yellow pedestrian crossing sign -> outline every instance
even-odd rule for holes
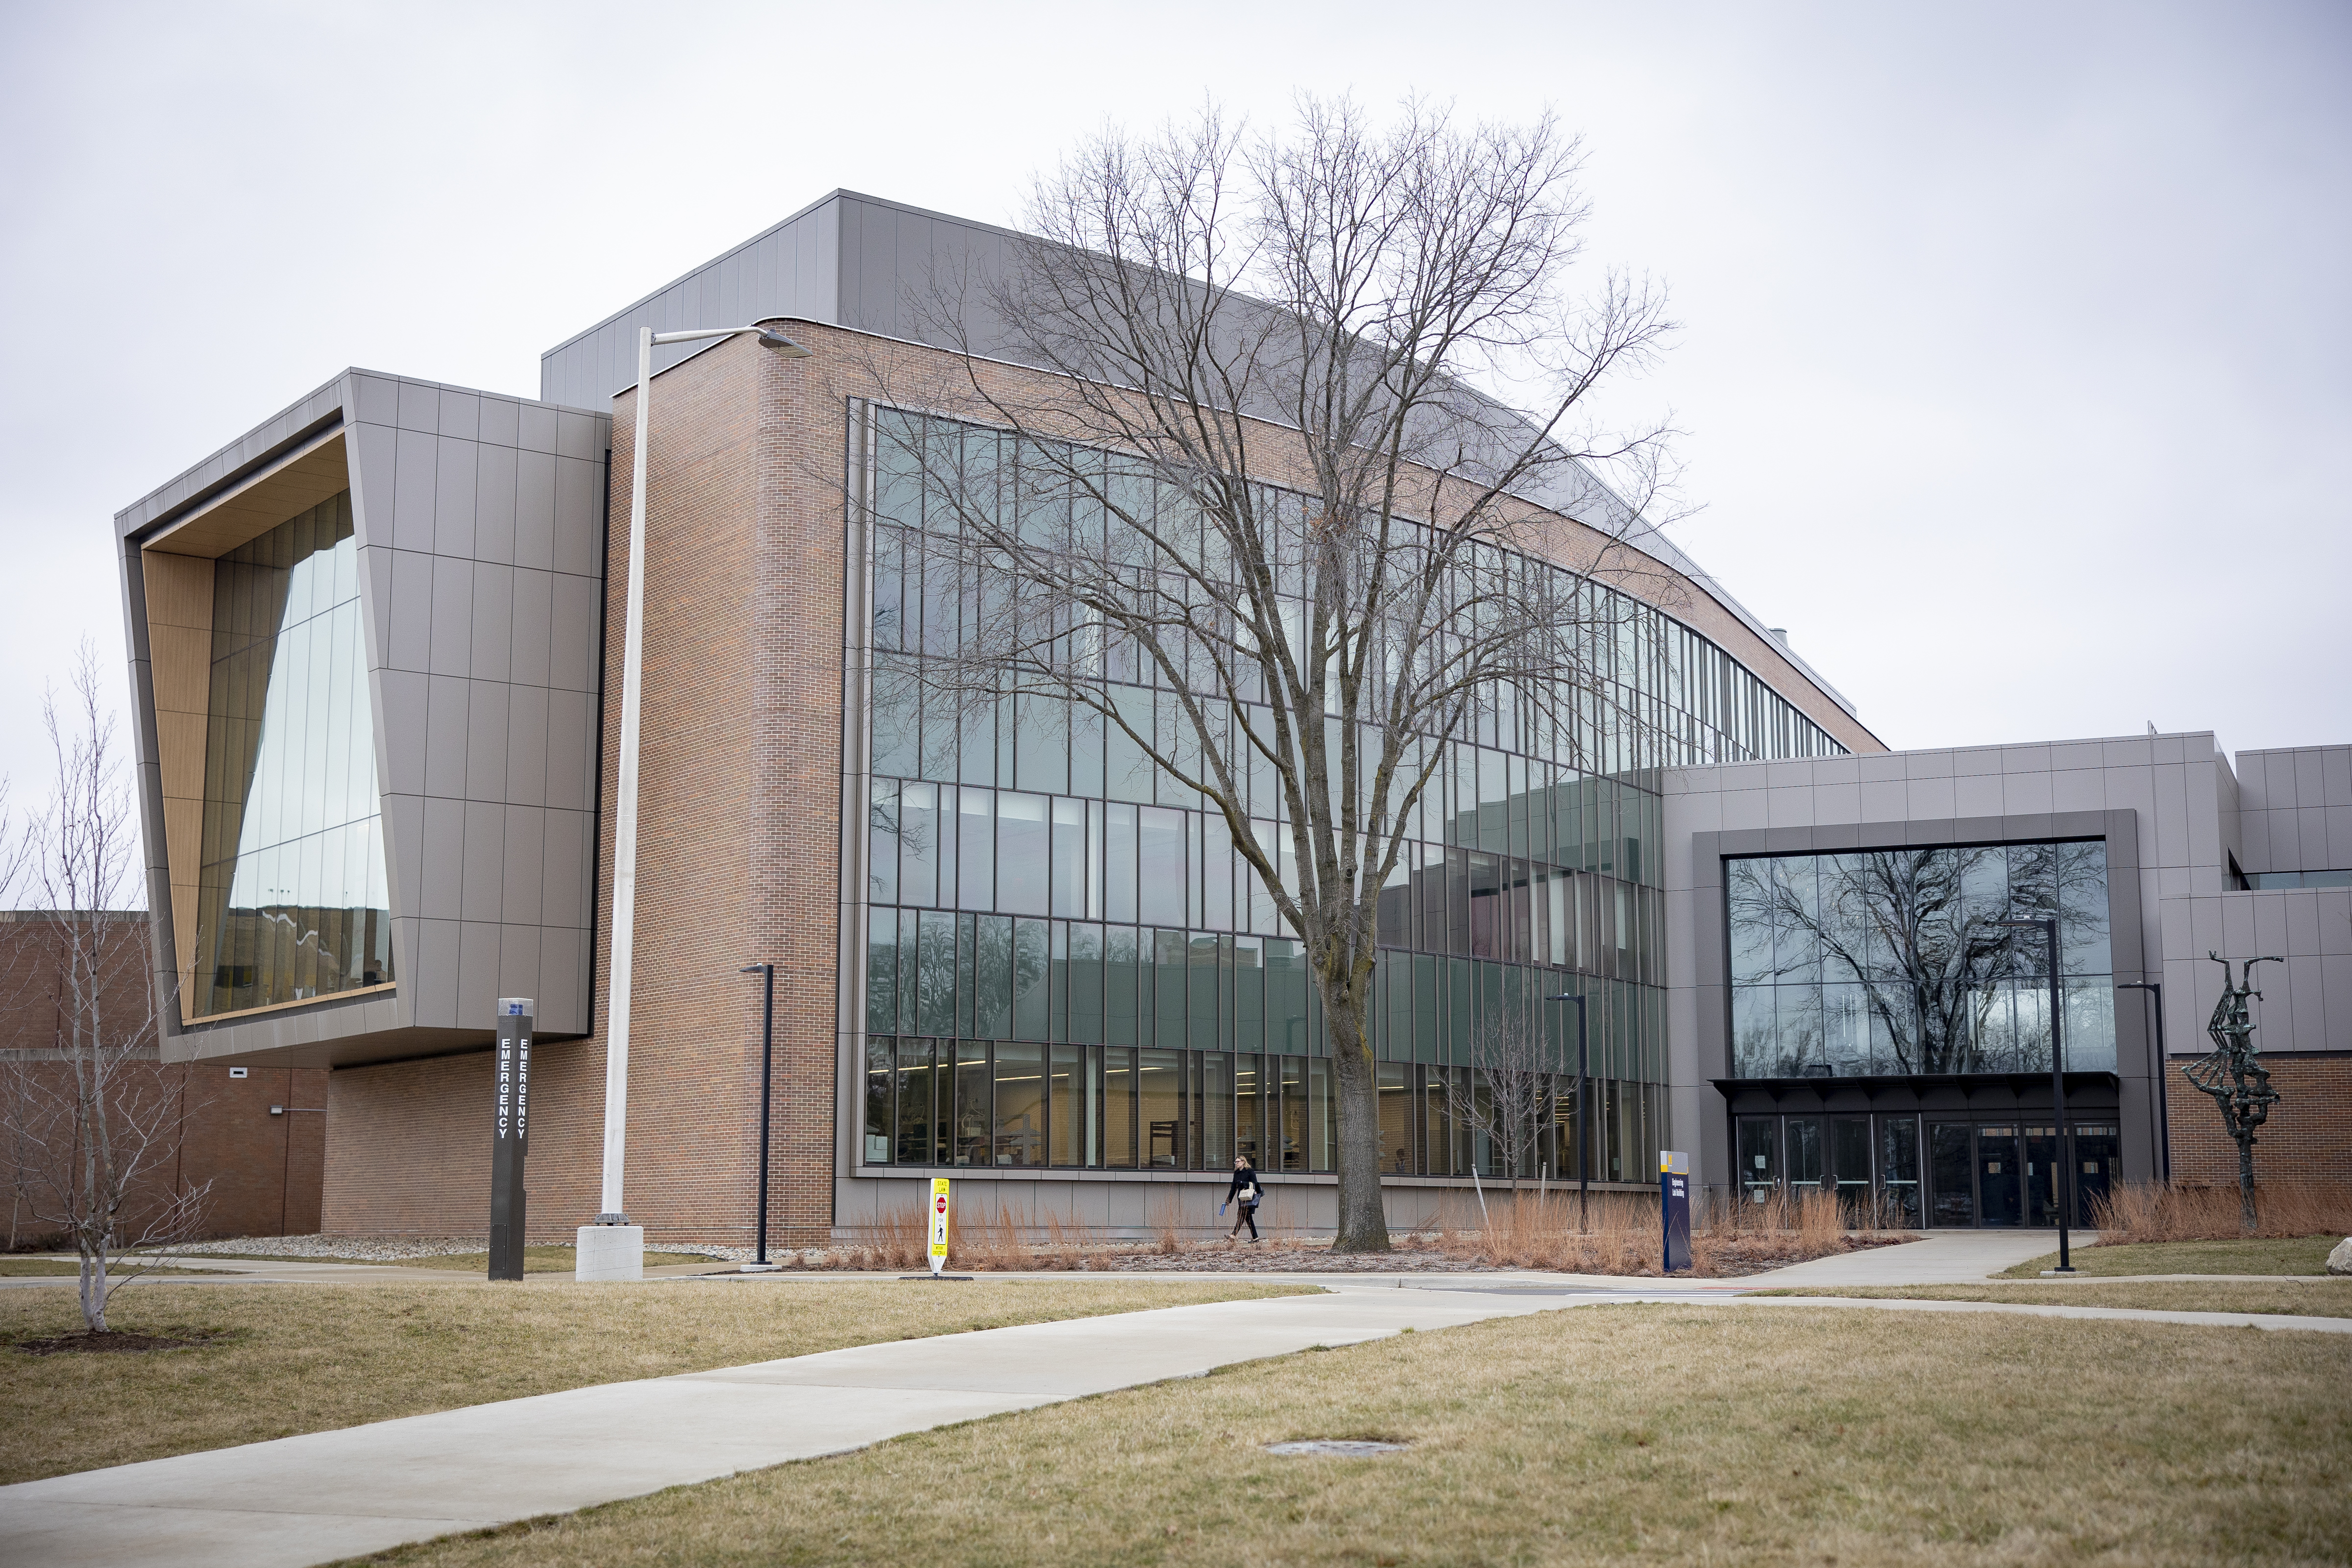
[[[946,1262],[949,1249],[950,1178],[933,1177],[931,1184],[929,1242],[929,1265],[934,1276],[940,1275]]]

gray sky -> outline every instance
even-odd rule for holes
[[[2352,741],[2351,505],[2352,9],[2340,5],[1483,5],[726,6],[85,6],[1,1],[1,283],[14,337],[0,434],[9,614],[0,619],[0,761],[22,802],[47,785],[38,700],[85,635],[124,683],[110,514],[350,363],[535,396],[541,351],[838,185],[989,221],[1013,222],[1029,175],[1107,118],[1143,125],[1215,96],[1255,121],[1281,121],[1299,88],[1386,103],[1412,89],[1495,119],[1555,110],[1588,141],[1592,262],[1644,269],[1670,284],[1684,332],[1659,371],[1622,394],[1624,411],[1675,410],[1695,515],[1675,536],[1903,748],[2212,727],[2231,750]]]

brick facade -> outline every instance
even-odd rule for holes
[[[2258,1183],[2294,1181],[2352,1184],[2352,1053],[2265,1053],[2262,1059],[2281,1099],[2256,1136],[2255,1173]],[[2214,1100],[2188,1082],[2179,1069],[2186,1058],[2174,1058],[2167,1079],[2173,1179],[2178,1184],[2234,1186],[2238,1179],[2238,1147],[2226,1132]]]
[[[128,1103],[165,1109],[176,1125],[147,1185],[151,1202],[209,1184],[201,1234],[209,1237],[308,1234],[319,1229],[327,1133],[325,1109],[329,1075],[324,1069],[253,1067],[234,1079],[227,1067],[163,1064],[151,1043],[119,1068],[118,1089]],[[26,911],[0,920],[0,1176],[10,1177],[9,1211],[0,1247],[45,1246],[54,1241],[54,1229],[38,1217],[54,1206],[40,1192],[69,1174],[71,1068],[60,1051],[54,930],[39,913]],[[100,1016],[145,1022],[150,1010],[144,938],[120,944],[122,961],[108,969]],[[144,924],[144,916],[131,912],[118,918]]]
[[[758,959],[778,963],[771,1237],[778,1246],[820,1240],[830,1233],[840,753],[843,550],[839,395],[817,361],[785,362],[745,339],[710,350],[658,378],[649,459],[636,919],[625,1211],[657,1239],[747,1243],[754,1213],[760,1020],[758,982],[736,972]],[[339,1161],[327,1188],[327,1228],[339,1232],[468,1232],[487,1226],[490,1097],[486,1053],[336,1071],[331,1091]],[[627,488],[634,460],[634,396],[617,399],[607,565],[594,1031],[585,1041],[544,1044],[534,1053],[529,1221],[533,1238],[560,1239],[599,1212],[614,837],[627,570]]]

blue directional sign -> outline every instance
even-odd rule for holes
[[[1691,1160],[1686,1152],[1662,1150],[1660,1172],[1661,1202],[1664,1238],[1663,1269],[1666,1274],[1685,1271],[1691,1268],[1689,1183]]]

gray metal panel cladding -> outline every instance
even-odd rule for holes
[[[842,229],[838,206],[859,198],[835,191],[709,262],[701,264],[541,355],[541,398],[576,407],[607,408],[614,395],[635,380],[637,330],[645,324],[660,331],[745,323],[766,317],[789,316],[836,324],[843,321],[838,257]],[[688,344],[656,347],[653,363],[657,371],[681,362],[709,345]]]
[[[542,1027],[551,1034],[584,1032],[592,1017],[584,940],[593,924],[593,873],[582,847],[593,847],[593,658],[602,623],[603,457],[609,444],[608,417],[374,373],[348,372],[332,384],[332,408],[316,393],[117,516],[134,540],[339,418],[345,427],[395,951],[397,992],[362,1006],[332,996],[299,1011],[173,1030],[174,1054],[211,1058],[301,1047],[305,1061],[354,1062],[466,1047],[488,1037],[496,994],[539,994]],[[551,878],[545,862],[550,799],[573,808],[556,844],[567,863]]]

